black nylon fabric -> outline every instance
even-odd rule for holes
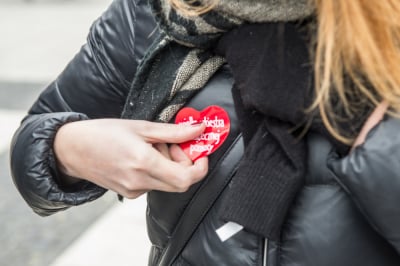
[[[268,266],[400,266],[398,234],[400,220],[398,198],[400,191],[398,161],[400,157],[399,139],[400,125],[397,118],[386,119],[367,137],[367,141],[348,156],[337,156],[328,140],[319,134],[306,134],[309,154],[305,184],[295,199],[285,220],[279,240],[267,243]],[[91,28],[87,43],[61,74],[39,97],[16,133],[10,150],[11,170],[20,192],[34,211],[42,215],[51,215],[77,204],[83,204],[100,196],[104,192],[85,185],[69,190],[59,185],[50,161],[54,159],[52,152],[52,137],[60,126],[67,122],[84,119],[119,117],[126,99],[133,76],[144,52],[158,33],[146,0],[116,0]],[[204,219],[180,255],[181,265],[203,266],[224,265],[224,257],[229,257],[228,266],[261,266],[262,250],[254,247],[256,237],[246,230],[226,242],[216,242],[215,229],[225,222],[218,218],[219,208],[214,208]],[[170,193],[166,202],[163,197],[154,199],[151,216],[147,213],[149,219],[154,219],[148,230],[153,246],[149,261],[149,265],[156,265],[156,259],[162,251],[170,231],[158,230],[160,225],[173,231],[174,225],[178,220],[185,201],[192,200],[189,192],[175,195]],[[202,102],[207,105],[207,98],[221,98],[223,94],[214,94],[213,90],[231,80],[232,76],[225,73],[218,73],[210,84],[210,94],[205,93]],[[327,154],[331,169],[327,168]],[[127,264],[136,264],[132,260]]]
[[[393,203],[400,201],[400,193],[394,193],[395,189],[400,188],[400,166],[399,162],[400,154],[400,136],[398,133],[400,129],[400,120],[392,118],[386,118],[383,122],[377,125],[368,135],[369,140],[362,146],[357,148],[348,156],[341,158],[336,153],[331,153],[328,161],[328,165],[337,180],[354,201],[371,224],[375,230],[388,240],[391,245],[400,253],[400,228],[398,225],[400,222],[400,208]]]
[[[20,126],[14,135],[10,152],[10,163],[11,173],[18,190],[33,211],[43,216],[51,215],[59,211],[97,199],[105,193],[105,189],[88,182],[81,182],[73,187],[66,187],[58,181],[61,177],[56,165],[52,146],[54,137],[59,127],[69,122],[87,119],[102,118],[116,118],[120,117],[136,68],[148,47],[159,34],[156,30],[156,24],[146,0],[118,0],[113,2],[105,12],[94,22],[88,35],[87,42],[57,78],[45,88],[39,97],[33,104]]]

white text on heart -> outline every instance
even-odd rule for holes
[[[220,141],[220,133],[208,132],[210,133],[203,133],[198,137],[193,140],[199,141],[201,140],[210,141],[215,141],[215,144],[218,144]]]
[[[210,119],[209,117],[204,117],[203,119],[203,123],[206,124],[206,127],[218,128],[222,128],[225,127],[223,119],[218,119],[218,115],[217,117],[216,115],[214,119]]]
[[[190,154],[192,155],[193,152],[197,152],[201,153],[207,151],[207,154],[210,154],[214,146],[215,145],[210,144],[204,145],[195,144],[191,144],[190,147]]]

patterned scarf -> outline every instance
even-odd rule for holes
[[[139,68],[129,94],[121,118],[140,119],[168,122],[181,107],[206,84],[209,79],[224,63],[226,59],[211,52],[207,49],[212,47],[222,34],[244,23],[290,21],[304,18],[312,14],[313,10],[308,4],[308,0],[220,0],[215,9],[201,16],[188,18],[181,15],[171,7],[168,0],[149,0],[162,32],[159,37],[148,50]]]
[[[159,23],[161,33],[159,37],[148,50],[140,66],[133,82],[121,118],[168,122],[183,105],[201,89],[218,69],[227,61],[223,56],[215,54],[212,48],[216,46],[221,36],[244,24],[294,21],[308,17],[314,11],[308,5],[308,0],[220,0],[215,9],[203,15],[197,17],[185,18],[172,8],[167,0],[149,0]],[[231,211],[222,215],[231,221],[235,221],[240,223],[250,230],[269,238],[276,238],[284,215],[290,203],[286,197],[283,200],[285,210],[280,210],[283,205],[275,204],[272,208],[268,208],[263,212],[253,208],[248,208],[247,203],[254,202],[250,194],[244,202],[242,198],[226,203],[232,205],[225,208]],[[290,190],[296,190],[300,181],[296,179],[288,185],[281,185],[279,193],[283,195]],[[248,188],[248,183],[243,182],[247,177],[247,173],[235,183],[239,185],[239,190]],[[267,200],[261,196],[254,206],[258,206]],[[253,219],[247,219],[249,211],[257,216],[257,221]],[[259,184],[268,184],[258,178],[255,187],[263,187]],[[278,144],[277,148],[283,155],[287,150],[281,150]],[[243,162],[249,162],[253,158],[248,158]],[[302,175],[302,169],[295,175]],[[265,134],[259,131],[261,138]],[[245,163],[243,169],[249,168]],[[278,209],[280,214],[273,213]],[[266,195],[261,191],[260,195]],[[271,206],[275,203],[270,201]],[[274,184],[279,184],[275,180]]]

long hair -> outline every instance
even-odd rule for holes
[[[342,136],[336,127],[335,104],[343,105],[347,117],[355,117],[369,102],[375,106],[382,100],[387,101],[395,113],[400,111],[400,16],[400,1],[394,0],[382,0],[378,1],[358,0],[314,0],[317,18],[317,35],[315,57],[315,80],[316,98],[311,108],[318,108],[324,123],[330,133],[342,142],[348,143],[352,140]],[[333,96],[339,99],[338,103],[334,103]]]
[[[337,122],[346,119],[353,119],[367,107],[375,106],[381,101],[385,100],[391,108],[391,115],[398,115],[400,107],[400,0],[381,0],[377,1],[363,0],[310,0],[310,4],[315,6],[316,24],[316,44],[314,53],[315,98],[313,103],[310,107],[309,111],[318,109],[324,124],[329,131],[335,138],[344,143],[350,144],[354,139],[343,134],[338,130]],[[170,0],[172,5],[186,15],[198,15],[206,12],[214,7],[218,0],[209,0],[204,4],[195,6],[191,4],[196,1]],[[345,111],[338,114],[337,109]]]

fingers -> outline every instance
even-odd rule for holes
[[[208,168],[208,158],[202,158],[193,163],[181,149],[177,144],[170,147],[171,160],[158,151],[162,149],[164,154],[165,147],[156,144],[158,149],[149,148],[152,152],[147,156],[147,161],[142,161],[139,168],[133,169],[122,176],[113,180],[113,182],[104,186],[114,191],[127,198],[132,199],[136,198],[150,190],[156,190],[168,192],[185,192],[194,184],[201,180],[207,174]]]
[[[135,121],[135,133],[141,136],[146,142],[153,143],[180,143],[188,141],[193,139],[197,137],[204,131],[206,127],[204,123],[193,125],[180,125],[164,123],[159,123],[143,121]]]
[[[170,151],[167,144],[163,143],[156,143],[152,145],[154,146],[153,147],[158,151],[165,157],[169,159],[171,159],[170,155]]]
[[[193,178],[193,176],[186,176],[182,179],[176,178],[168,179],[167,181],[156,178],[149,175],[143,172],[140,174],[136,173],[134,176],[130,176],[120,179],[116,182],[108,186],[108,188],[113,190],[123,196],[130,199],[134,199],[147,192],[151,190],[155,190],[169,192],[184,192],[188,190],[193,184],[198,182],[200,180],[197,178]],[[208,163],[206,157],[201,159],[197,160],[195,164],[198,164],[198,167],[203,169],[207,168]]]
[[[122,171],[118,178],[113,178],[112,183],[107,184],[107,187],[128,198],[135,198],[150,190],[157,190],[169,192],[183,192],[188,190],[190,186],[199,181],[206,176],[208,169],[208,162],[207,158],[199,159],[194,164],[191,160],[176,143],[181,143],[195,138],[201,134],[205,129],[205,125],[201,124],[193,126],[189,126],[159,123],[143,121],[126,121],[124,125],[129,125],[130,130],[134,133],[131,140],[135,144],[127,155],[128,160],[121,164],[126,171]],[[166,143],[173,143],[170,148]]]
[[[194,164],[190,163],[184,159],[180,162],[175,162],[168,159],[164,157],[156,151],[154,150],[152,155],[149,157],[153,158],[148,162],[144,171],[154,178],[159,180],[164,183],[172,186],[175,192],[183,192],[187,190],[192,184],[196,183],[206,176],[208,169],[208,162],[207,158],[203,158],[196,161]],[[174,153],[178,153],[175,150]],[[177,157],[177,154],[173,155]]]
[[[171,157],[172,160],[179,163],[183,165],[189,166],[193,164],[191,160],[177,144],[172,144],[169,149],[169,153]]]
[[[135,199],[148,192],[147,190],[134,190],[126,191],[128,190],[123,190],[123,192],[116,192],[120,195],[126,198],[131,199]]]

